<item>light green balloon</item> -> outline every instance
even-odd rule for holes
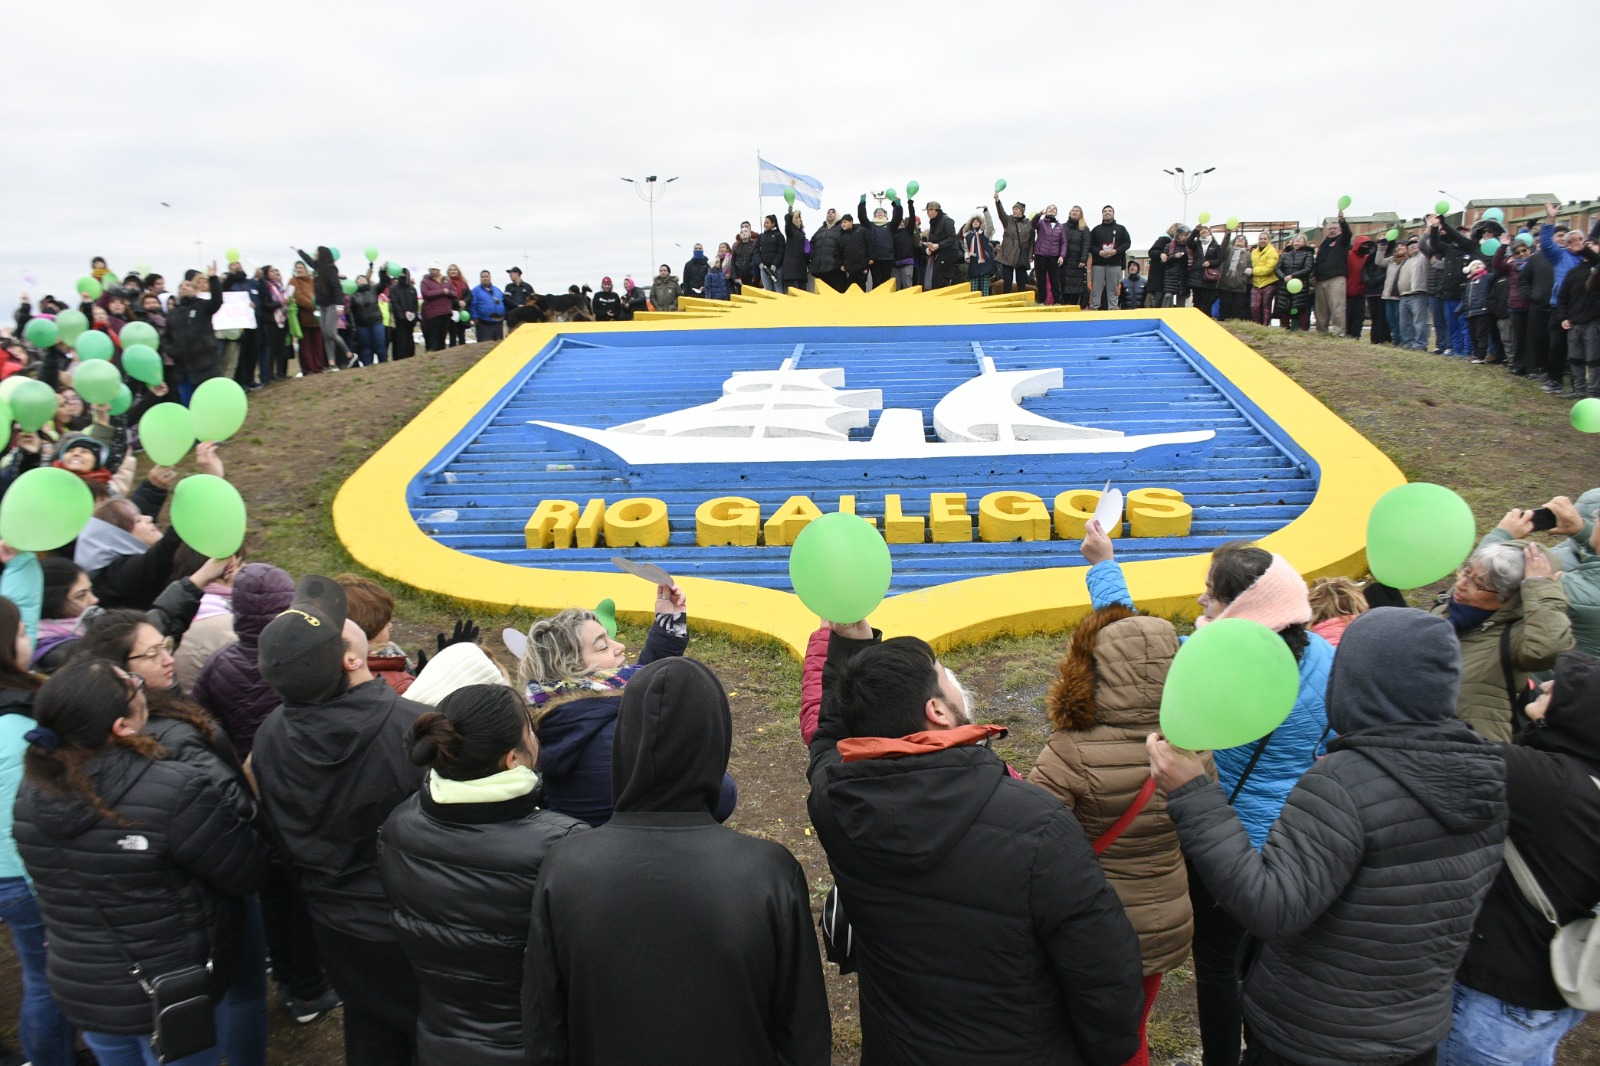
[[[994,191],[997,194],[1003,191],[1007,188],[1007,182],[1005,178],[996,179]]]
[[[1230,231],[1238,228],[1240,224],[1240,219],[1236,216],[1229,216],[1226,222],[1226,226]]]
[[[1342,195],[1338,201],[1338,210],[1343,211],[1349,208],[1352,202],[1352,198],[1347,195]]]
[[[1385,235],[1387,241],[1396,241],[1400,235],[1400,231],[1396,228],[1391,228]]]
[[[78,279],[75,286],[78,293],[87,299],[92,300],[96,299],[102,294],[103,289],[99,281],[91,275],[86,275]]]
[[[153,347],[140,343],[130,345],[125,348],[122,357],[122,364],[129,377],[152,386],[163,382],[164,368],[162,359]]]
[[[35,317],[28,320],[23,332],[23,336],[27,343],[39,348],[49,348],[55,345],[59,338],[59,328],[53,320],[40,317]]]
[[[608,635],[614,638],[617,633],[617,623],[615,615],[615,604],[613,599],[607,598],[600,601],[595,608],[596,620],[600,622]]]
[[[183,478],[174,489],[171,505],[171,525],[185,543],[208,558],[224,559],[236,553],[243,544],[247,518],[245,505],[237,490],[222,478],[208,474],[196,474]]]
[[[200,441],[223,441],[234,435],[243,424],[248,410],[248,402],[245,391],[233,379],[219,377],[207,380],[195,389],[189,404],[189,412],[195,438]]]
[[[82,334],[89,329],[89,320],[83,313],[75,309],[58,312],[56,319],[56,324],[60,340],[68,345],[73,346]]]
[[[110,411],[112,415],[119,415],[124,414],[131,408],[133,401],[133,394],[127,385],[123,384],[119,389],[117,395],[110,403]]]
[[[109,334],[98,330],[88,330],[81,334],[74,345],[78,357],[85,361],[109,360],[115,352],[115,344]]]
[[[1471,553],[1476,540],[1475,520],[1469,506],[1456,493],[1443,486],[1427,483],[1413,483],[1392,488],[1375,503],[1367,523],[1367,556],[1370,571],[1379,582],[1400,589],[1413,589],[1428,585],[1453,573]]]
[[[1304,285],[1303,281],[1298,278],[1290,278],[1286,283],[1287,290],[1292,294],[1297,294],[1303,291]]]
[[[378,258],[378,250],[376,246],[368,246],[364,249],[367,260],[370,262],[376,262]]]
[[[1600,433],[1600,398],[1590,397],[1578,401],[1574,406],[1570,415],[1572,425],[1581,432],[1590,433]]]
[[[27,471],[15,479],[0,504],[0,539],[19,551],[41,552],[53,550],[73,541],[82,531],[92,516],[95,500],[86,482],[69,470],[46,466]]]
[[[196,442],[189,410],[176,402],[163,402],[155,405],[145,412],[139,423],[140,442],[147,455],[157,464],[170,467],[178,463]]]
[[[790,553],[789,570],[793,588],[809,611],[832,622],[849,623],[864,619],[881,603],[892,581],[892,561],[888,545],[872,524],[857,516],[836,511],[809,522],[796,539]]]
[[[112,402],[123,385],[122,373],[111,362],[98,359],[81,364],[74,372],[72,385],[85,402],[92,404],[108,404]]]
[[[159,332],[148,322],[134,321],[126,324],[118,336],[126,354],[128,347],[135,345],[143,345],[153,349],[159,349]]]
[[[237,248],[231,247],[224,250],[227,262],[241,262],[241,253]]]
[[[1232,618],[1213,621],[1198,630],[1181,646],[1169,669],[1162,693],[1159,725],[1170,743],[1189,750],[1219,750],[1247,745],[1269,734],[1286,720],[1298,696],[1299,672],[1294,656],[1280,635],[1258,622]]]
[[[1434,206],[1435,213],[1441,215],[1445,215],[1449,213],[1449,202],[1442,200],[1437,202]]]
[[[341,283],[341,289],[347,296],[355,293],[357,289],[357,283],[352,279],[344,279]]]
[[[24,432],[36,432],[53,419],[57,410],[57,400],[55,392],[49,385],[36,379],[20,379],[7,398],[11,408],[13,419]]]
[[[22,373],[17,373],[0,380],[0,402],[9,402],[14,391],[26,381],[32,380]]]
[[[1198,223],[1202,225],[1208,224],[1210,221],[1212,216],[1209,212],[1203,211],[1198,214],[1197,219]]]
[[[891,203],[898,202],[899,198],[897,191],[893,188],[885,189],[885,196]]]
[[[906,188],[907,197],[913,197],[920,191],[920,183],[915,180],[907,181]]]

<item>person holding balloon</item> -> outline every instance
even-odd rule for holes
[[[1215,549],[1200,604],[1203,614],[1196,622],[1197,632],[1220,619],[1246,619],[1279,634],[1291,654],[1296,673],[1292,703],[1287,715],[1267,723],[1254,742],[1221,747],[1212,754],[1225,802],[1236,811],[1252,847],[1261,848],[1295,783],[1323,752],[1328,723],[1324,699],[1335,650],[1326,640],[1306,629],[1313,616],[1305,581],[1283,558],[1240,540]],[[1206,890],[1206,883],[1190,869],[1189,887],[1195,925],[1193,949],[1202,1040],[1211,1061],[1230,1062],[1237,1056],[1241,1027],[1239,982],[1233,965],[1247,930]],[[1134,606],[1109,540],[1096,522],[1089,523],[1081,550],[1091,567],[1087,580],[1095,609],[1117,602]]]
[[[1210,781],[1199,758],[1154,733],[1148,739],[1152,775],[1164,792],[1184,850],[1206,893],[1257,942],[1243,965],[1242,1008],[1248,1033],[1245,1066],[1264,1066],[1307,1061],[1352,1063],[1429,1064],[1450,1026],[1455,972],[1467,950],[1476,913],[1500,868],[1507,823],[1505,757],[1454,716],[1455,693],[1462,680],[1460,650],[1448,621],[1414,609],[1385,607],[1368,612],[1349,624],[1328,678],[1328,718],[1338,736],[1293,785],[1264,845],[1257,849],[1221,783]],[[1218,656],[1211,670],[1232,673],[1224,684],[1241,698],[1216,701],[1219,712],[1243,702],[1269,675],[1268,663]],[[1169,676],[1161,716],[1201,696],[1204,684],[1177,685],[1185,647]]]
[[[1313,290],[1313,272],[1315,264],[1315,252],[1310,246],[1305,234],[1299,233],[1292,238],[1290,246],[1280,254],[1275,273],[1284,286],[1278,304],[1278,315],[1288,329],[1306,332],[1311,329],[1311,312],[1315,296]]]
[[[1098,609],[1075,628],[1048,694],[1047,709],[1054,730],[1027,779],[1058,797],[1078,817],[1139,938],[1144,976],[1144,1016],[1141,1020],[1140,1048],[1128,1066],[1147,1066],[1149,1058],[1143,1026],[1165,975],[1189,957],[1194,921],[1183,860],[1175,829],[1149,775],[1145,736],[1158,727],[1162,689],[1180,641],[1171,621],[1137,614],[1130,606],[1118,603]]]

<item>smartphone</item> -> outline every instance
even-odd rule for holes
[[[1546,531],[1554,528],[1557,523],[1556,517],[1551,509],[1544,507],[1532,509],[1531,516],[1534,531]]]

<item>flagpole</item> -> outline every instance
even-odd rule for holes
[[[764,205],[764,201],[761,190],[762,186],[761,177],[761,158],[759,148],[756,149],[757,161],[757,178],[758,208],[756,218],[754,221],[754,227],[758,233],[761,224],[762,210]]]

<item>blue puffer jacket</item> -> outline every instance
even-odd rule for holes
[[[503,319],[505,312],[504,296],[502,290],[492,285],[485,287],[481,284],[470,290],[471,314],[474,319],[493,321]]]
[[[1252,845],[1259,851],[1293,787],[1318,756],[1326,753],[1327,712],[1323,701],[1336,649],[1320,636],[1308,632],[1309,642],[1300,659],[1300,686],[1297,700],[1286,721],[1273,732],[1233,805],[1249,835]],[[1086,578],[1095,610],[1112,603],[1134,604],[1119,565],[1110,559],[1092,566]],[[1223,795],[1232,795],[1244,770],[1260,742],[1213,752]]]

